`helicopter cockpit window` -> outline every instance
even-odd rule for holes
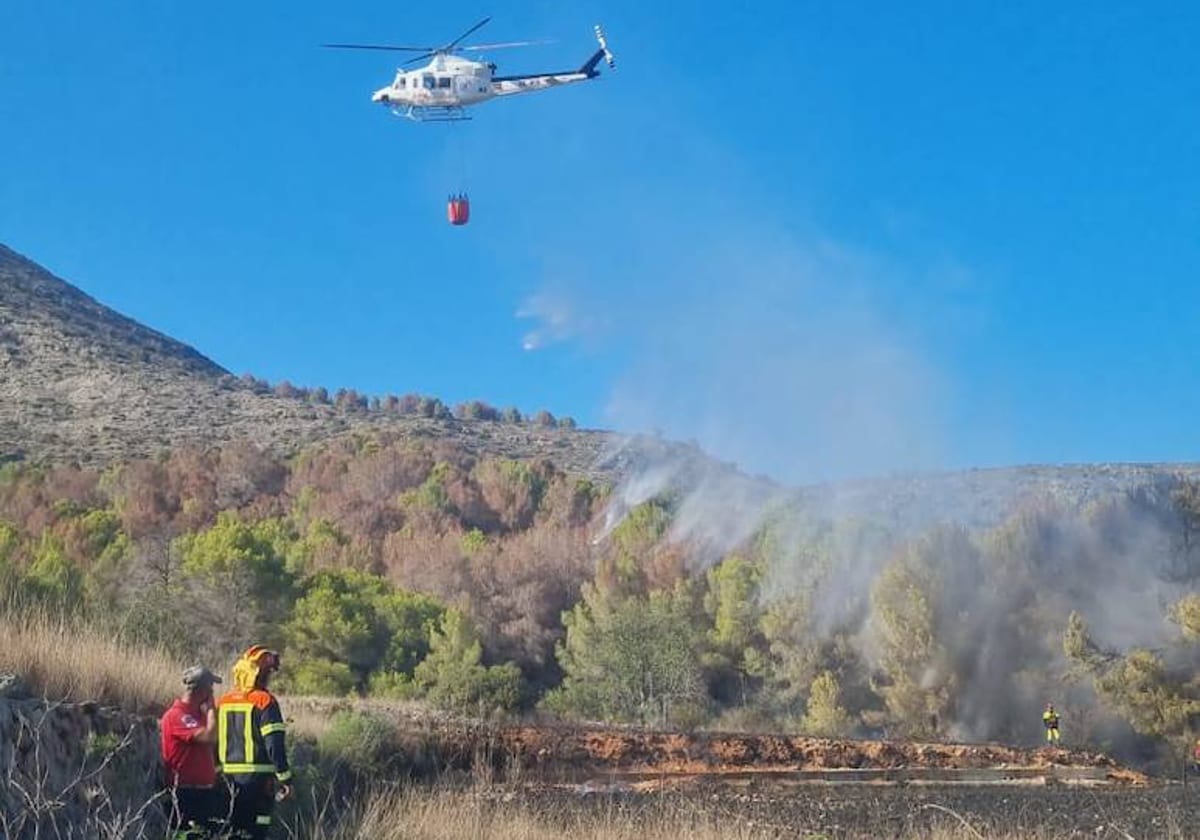
[[[396,86],[401,89],[406,88],[407,84],[407,79],[401,76],[397,81]]]
[[[447,77],[438,77],[437,84],[438,88],[450,88],[452,82],[451,78]]]
[[[432,90],[435,88],[435,78],[431,75],[427,75],[423,77],[423,86],[425,89]]]

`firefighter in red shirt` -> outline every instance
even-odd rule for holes
[[[209,836],[219,815],[220,802],[216,784],[216,765],[213,745],[217,735],[217,725],[213,698],[213,685],[221,683],[221,679],[203,666],[193,666],[183,673],[184,694],[165,712],[160,721],[161,752],[169,795],[168,803],[171,840],[195,840]]]
[[[234,837],[255,840],[266,838],[270,830],[274,803],[290,796],[292,774],[288,761],[285,743],[286,726],[277,699],[268,689],[270,679],[280,666],[279,654],[256,644],[245,652],[232,669],[234,689],[221,697],[217,705],[218,759],[233,796],[230,823]]]

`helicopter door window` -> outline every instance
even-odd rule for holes
[[[401,89],[406,88],[406,84],[407,82],[406,78],[400,78],[397,82],[397,87]]]
[[[423,85],[425,89],[429,90],[433,90],[435,87],[435,79],[432,75],[428,75],[423,77]]]
[[[438,88],[450,88],[452,81],[450,77],[439,77],[437,81],[438,81]]]

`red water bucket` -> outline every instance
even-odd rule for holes
[[[447,212],[448,220],[451,225],[459,226],[467,224],[469,220],[470,210],[469,200],[465,194],[459,196],[450,198],[448,202]]]

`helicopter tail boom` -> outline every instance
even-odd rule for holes
[[[503,96],[539,90],[570,83],[595,79],[601,75],[597,69],[601,60],[606,61],[609,67],[615,69],[615,59],[608,47],[606,37],[598,24],[594,29],[600,48],[578,69],[547,73],[505,76],[492,76],[492,94],[498,96]]]

